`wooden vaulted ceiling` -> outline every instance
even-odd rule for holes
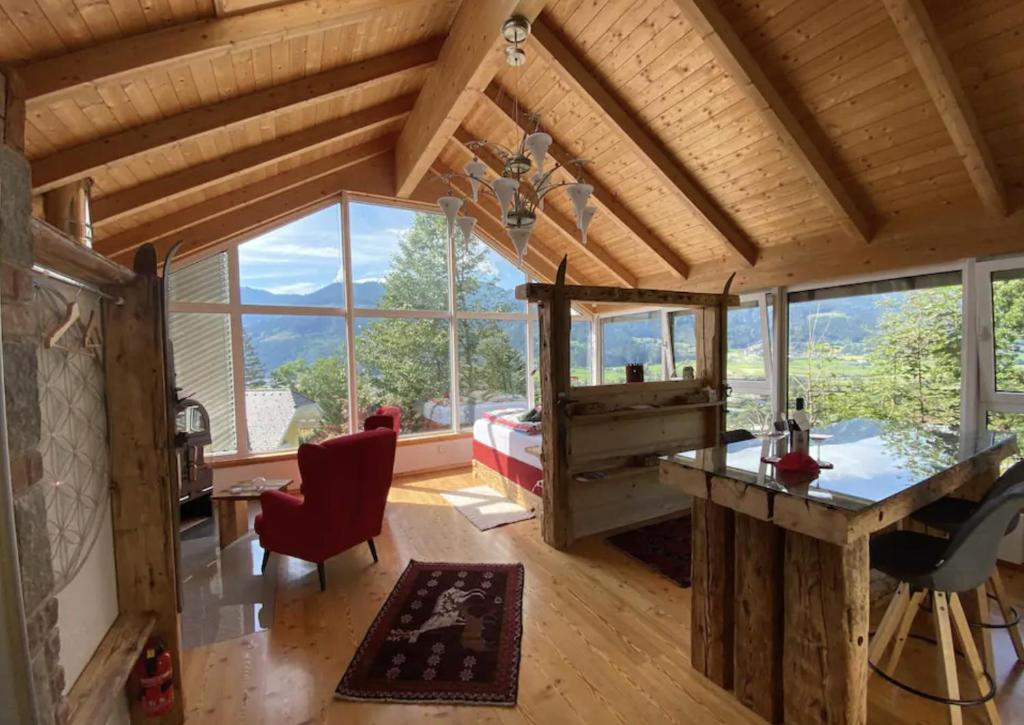
[[[1024,249],[1024,0],[979,0],[968,3],[904,0],[304,0],[272,4],[266,0],[107,0],[78,5],[59,0],[0,0],[0,62],[14,68],[27,99],[26,145],[36,193],[91,177],[96,248],[121,260],[143,241],[165,248],[180,238],[189,254],[287,216],[345,189],[430,202],[444,190],[431,172],[461,168],[471,155],[465,141],[481,137],[510,144],[521,134],[514,108],[538,113],[555,140],[554,159],[584,157],[598,209],[586,247],[578,241],[568,200],[552,194],[532,240],[528,266],[545,278],[565,253],[577,284],[712,288],[736,270],[739,289]],[[505,67],[498,26],[512,12],[535,20],[525,68]],[[491,199],[471,207],[492,242],[508,249]]]

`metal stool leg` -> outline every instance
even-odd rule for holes
[[[932,606],[938,644],[940,672],[945,683],[947,697],[951,700],[958,700],[960,696],[952,634],[950,623],[948,602],[946,593],[932,591]],[[963,716],[959,705],[949,704],[948,709],[949,721],[950,725],[963,725]]]
[[[1021,636],[1019,624],[1011,625],[1014,618],[1014,614],[1001,579],[998,568],[996,568],[989,580],[1004,621],[1008,625],[1008,629],[1018,660],[1024,662],[1024,643]]]
[[[986,675],[978,650],[958,596],[954,593],[949,596],[949,608],[953,623],[979,692],[984,693],[991,685],[989,679]],[[988,699],[983,703],[990,725],[1000,725],[1000,719],[994,699]]]

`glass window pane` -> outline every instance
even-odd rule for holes
[[[230,321],[228,314],[185,313],[170,313],[170,325],[175,371],[175,383],[182,397],[194,398],[205,407],[210,417],[212,443],[209,453],[233,453],[237,451]]]
[[[578,314],[574,312],[571,322],[570,345],[570,385],[575,386],[593,385],[592,374],[592,361],[590,341],[592,324],[590,320],[581,319]],[[530,319],[530,328],[534,355],[533,366],[530,378],[534,393],[534,402],[537,407],[541,404],[541,394],[539,370],[540,366],[539,321],[535,319]]]
[[[180,268],[173,264],[170,279],[170,298],[172,302],[209,303],[221,303],[225,304],[229,302],[229,288],[227,258],[226,253],[220,253]]]
[[[674,364],[673,378],[684,378],[684,368],[689,367],[693,368],[694,375],[696,370],[696,345],[695,314],[691,311],[676,311],[669,314],[672,337]]]
[[[648,313],[642,313],[610,318],[605,318],[601,321],[602,327],[603,378],[605,384],[625,383],[625,365],[630,364],[643,364],[645,369],[645,381],[661,380],[661,326],[660,313],[653,311]]]
[[[458,325],[459,379],[461,398],[460,424],[467,429],[486,412],[512,408],[523,409],[527,408],[526,389],[526,322],[483,320],[459,320]]]
[[[998,392],[1024,392],[1024,305],[1020,304],[1024,296],[1024,270],[1009,270],[993,273],[991,283],[995,360],[995,385]]]
[[[246,418],[250,450],[255,453],[293,449],[303,442],[320,440],[348,433],[348,406],[347,361],[344,318],[332,316],[282,315],[244,315],[242,319],[246,390],[245,394]]]
[[[238,246],[240,285],[240,299],[243,304],[263,305],[330,307],[343,307],[345,302],[341,254],[341,206],[335,204],[266,232]]]
[[[739,393],[734,392],[729,396],[726,417],[726,430],[745,429],[756,435],[765,435],[772,431],[774,418],[772,411],[771,399],[769,394]]]
[[[442,215],[414,211],[397,207],[363,203],[349,203],[354,306],[361,308],[439,310],[448,310],[448,245],[446,220]]]
[[[524,283],[524,274],[479,238],[473,236],[468,243],[457,233],[454,246],[456,255],[456,310],[468,311],[524,312],[526,302],[515,299],[515,287]]]
[[[960,284],[918,288],[909,284],[895,291],[792,302],[789,306],[789,410],[793,411],[795,398],[804,396],[814,426],[855,418],[868,418],[912,425],[958,426],[960,418],[961,324],[961,288]]]
[[[727,375],[730,380],[765,380],[764,351],[759,304],[755,303],[746,303],[739,307],[729,308],[727,326],[728,343],[727,364]]]
[[[401,434],[448,430],[452,428],[449,352],[449,323],[445,319],[375,318],[360,317],[355,320],[356,337],[355,346],[360,421],[383,405],[397,405],[402,409]]]

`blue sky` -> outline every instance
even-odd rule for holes
[[[242,286],[267,290],[279,294],[307,294],[342,278],[340,205],[333,205],[260,235],[239,247],[240,280]],[[351,203],[352,269],[354,282],[384,279],[397,252],[400,236],[412,223],[416,213],[409,210],[375,204]],[[511,288],[523,282],[523,274],[492,249],[489,258],[490,267],[498,276],[502,287]]]

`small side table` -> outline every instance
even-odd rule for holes
[[[211,497],[217,521],[220,548],[224,548],[248,532],[248,502],[259,499],[262,492],[272,490],[284,490],[293,483],[291,479],[271,479],[259,483],[243,481],[224,488],[215,489]]]

